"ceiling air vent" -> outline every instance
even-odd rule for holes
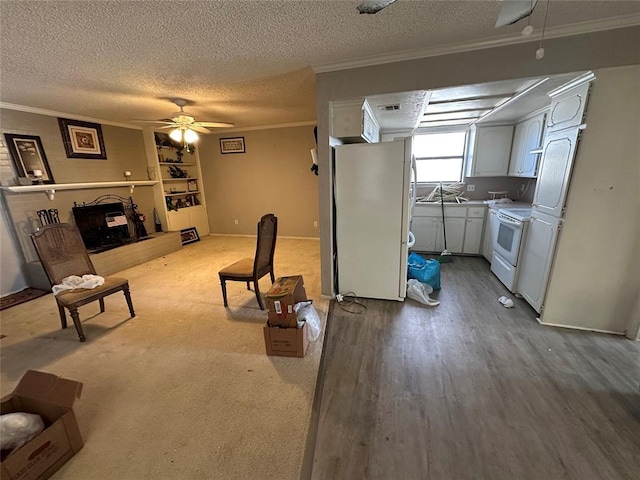
[[[387,105],[379,107],[381,111],[397,111],[401,109],[401,107],[399,104],[396,104],[392,105]]]

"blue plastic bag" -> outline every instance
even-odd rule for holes
[[[408,279],[415,279],[421,282],[429,285],[435,290],[440,290],[440,263],[434,259],[425,259],[413,251],[408,258]]]

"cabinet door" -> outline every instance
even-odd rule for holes
[[[180,209],[176,211],[171,211],[167,212],[168,230],[171,231],[177,231],[194,226],[190,222],[188,211],[190,207],[188,208]]]
[[[416,217],[414,216],[412,220],[411,229],[415,237],[415,243],[411,250],[413,251],[426,252],[432,252],[436,251],[436,239],[439,231],[436,217]]]
[[[484,236],[482,252],[485,259],[486,259],[490,262],[492,261],[493,251],[493,225],[496,220],[497,213],[494,209],[489,209],[487,220],[484,230]]]
[[[586,111],[590,85],[590,81],[580,85],[552,98],[550,110],[547,119],[547,131],[552,132],[582,124]]]
[[[476,131],[475,148],[475,153],[473,157],[474,164],[473,171],[475,176],[506,176],[508,172],[509,158],[510,156],[514,126],[495,126],[493,127],[478,127]]]
[[[445,218],[447,250],[452,253],[463,253],[465,225],[466,218]],[[444,240],[444,230],[442,227],[442,220],[438,219],[438,231],[435,251],[440,252],[445,249]]]
[[[511,176],[520,176],[522,169],[522,162],[525,151],[526,137],[526,133],[527,127],[526,122],[521,122],[515,126],[508,173]]]
[[[363,125],[362,126],[362,134],[365,140],[366,140],[370,143],[377,143],[379,134],[377,124],[373,116],[368,107],[368,105],[365,101],[362,112],[363,117],[362,118]]]
[[[574,159],[580,132],[577,128],[573,128],[547,134],[545,138],[537,183],[533,201],[533,206],[537,207],[540,212],[559,217],[563,216],[563,209],[567,194]]]
[[[525,122],[524,135],[524,142],[521,157],[519,176],[528,177],[536,177],[538,162],[540,154],[534,153],[529,153],[533,150],[540,148],[544,129],[545,114],[535,117]]]
[[[540,314],[545,294],[559,228],[559,219],[534,212],[531,217],[522,255],[518,268],[518,276],[516,289],[536,311]]]
[[[484,222],[482,218],[466,218],[466,225],[464,237],[464,242],[463,253],[472,254],[476,254],[480,253],[483,228]]]

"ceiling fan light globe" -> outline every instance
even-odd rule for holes
[[[194,131],[190,129],[187,129],[184,133],[184,141],[187,143],[193,143],[197,141],[198,141],[198,134]]]
[[[169,135],[171,139],[177,142],[182,142],[183,140],[183,133],[181,129],[177,128],[176,127]]]

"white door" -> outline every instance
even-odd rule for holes
[[[569,184],[572,168],[577,148],[578,141],[581,130],[572,128],[552,133],[548,133],[545,138],[539,173],[532,205],[542,212],[557,217],[562,217]]]
[[[561,220],[555,217],[542,214],[533,210],[522,253],[518,267],[518,277],[516,289],[537,312],[541,312],[552,262],[560,224]]]
[[[406,247],[408,231],[403,231],[405,219],[408,191],[408,167],[404,165],[411,160],[405,154],[405,141],[394,141],[372,144],[361,144],[343,145],[335,147],[335,185],[338,286],[341,293],[352,292],[361,297],[398,300],[402,299],[401,262],[406,266]],[[406,289],[406,274],[403,282]]]

